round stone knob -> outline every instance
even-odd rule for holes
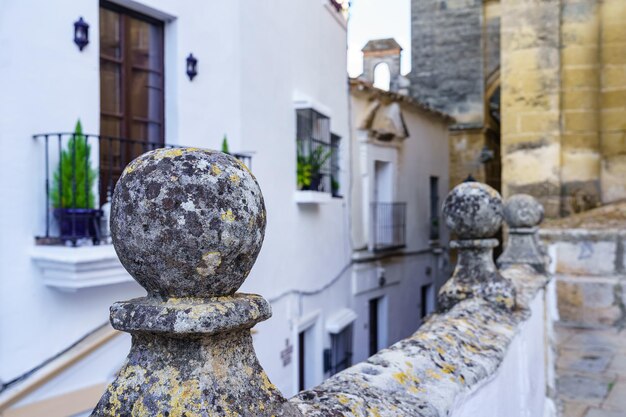
[[[477,182],[465,182],[456,186],[447,196],[444,202],[443,211],[447,225],[461,240],[489,238],[496,234],[502,224],[502,200],[500,194],[488,185]]]
[[[240,161],[224,153],[193,148],[154,150],[141,155],[127,166],[116,186],[112,201],[111,232],[115,249],[124,267],[151,295],[166,298],[223,296],[232,294],[241,286],[251,269],[261,248],[266,224],[265,206],[259,186],[254,177]]]
[[[536,226],[540,224],[544,217],[544,207],[533,197],[526,194],[517,194],[507,199],[507,200],[504,206],[504,217],[509,227],[514,228],[527,228]]]

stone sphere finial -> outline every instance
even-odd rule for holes
[[[533,197],[526,194],[517,194],[508,198],[504,206],[504,217],[508,226],[512,228],[523,228],[534,227],[538,225],[543,221],[544,215],[544,207]]]
[[[447,196],[443,205],[443,213],[447,225],[461,240],[490,238],[495,234],[501,226],[503,218],[502,200],[500,194],[488,185],[477,182],[465,182],[456,186]]]
[[[266,222],[265,206],[259,186],[254,177],[240,161],[224,153],[193,148],[156,149],[141,155],[127,166],[116,187],[112,202],[111,229],[113,244],[124,267],[150,294],[165,298],[194,297],[198,298],[231,295],[241,286],[251,269],[261,248]]]

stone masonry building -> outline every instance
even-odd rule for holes
[[[543,202],[548,217],[563,216],[626,198],[626,122],[623,116],[626,104],[626,3],[622,0],[548,0],[539,2],[516,0],[412,0],[412,71],[410,75],[412,96],[455,117],[458,123],[451,128],[450,182],[451,187],[470,175],[501,190],[504,196],[527,192]]]

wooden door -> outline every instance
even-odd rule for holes
[[[101,202],[105,201],[108,190],[113,188],[125,165],[143,152],[162,146],[164,142],[164,67],[163,22],[107,2],[101,2],[100,7],[100,191]]]

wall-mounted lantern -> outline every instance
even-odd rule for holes
[[[197,74],[197,59],[190,53],[186,60],[186,72],[190,80],[191,81]]]
[[[81,52],[89,42],[89,36],[88,32],[89,28],[89,24],[84,21],[81,16],[78,21],[74,22],[74,41],[79,48]]]

